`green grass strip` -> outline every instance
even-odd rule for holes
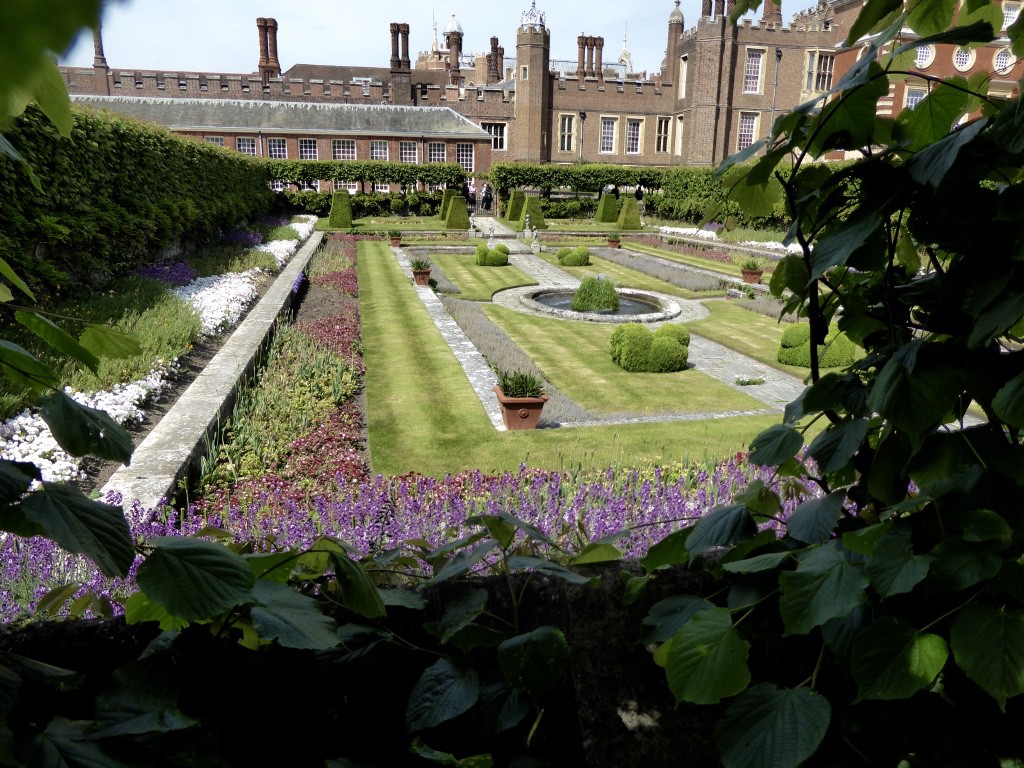
[[[498,306],[487,306],[485,311],[492,320],[502,326],[542,371],[549,381],[588,410],[601,414],[717,413],[726,411],[763,409],[763,403],[694,369],[670,373],[630,373],[612,362],[610,354],[610,337],[616,326],[611,324],[559,320],[516,312]]]
[[[798,377],[805,376],[808,370],[779,363],[777,357],[782,334],[788,324],[780,324],[776,319],[744,309],[734,301],[724,300],[708,300],[703,303],[710,311],[710,316],[686,325],[693,332],[777,369]]]
[[[618,287],[630,288],[657,292],[686,299],[702,298],[708,294],[695,292],[672,284],[638,271],[601,258],[591,253],[590,258],[592,264],[582,267],[568,267],[559,265],[554,253],[545,252],[537,255],[580,280],[590,276],[603,275],[612,279]]]
[[[477,301],[489,301],[492,295],[499,291],[518,286],[537,285],[536,281],[514,266],[494,267],[476,266],[474,253],[461,254],[438,253],[430,255],[430,260],[437,264],[447,278],[460,289],[459,298]]]

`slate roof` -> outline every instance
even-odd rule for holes
[[[490,134],[448,107],[427,107],[244,100],[164,98],[72,95],[72,103],[121,114],[181,131],[218,131],[351,134],[404,136],[490,140]]]

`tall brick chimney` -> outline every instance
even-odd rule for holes
[[[94,58],[93,67],[98,68],[108,68],[103,48],[101,29],[101,25],[97,24],[97,28],[93,30],[94,54]]]
[[[278,77],[280,74],[280,64],[278,59],[277,46],[277,36],[278,24],[275,18],[267,18],[268,57],[271,70],[270,77]]]
[[[602,36],[594,38],[596,50],[595,53],[595,73],[599,82],[604,82],[603,63],[603,48],[604,40]]]
[[[395,22],[390,23],[391,45],[390,70],[395,71],[400,70],[401,62],[399,56],[399,24]]]
[[[579,79],[581,83],[585,78],[586,74],[585,65],[585,51],[587,38],[581,34],[577,39],[578,47],[578,66],[577,70]]]
[[[404,71],[411,72],[411,63],[409,49],[409,39],[410,29],[408,23],[402,23],[398,25],[401,38],[401,66]]]
[[[712,13],[712,0],[702,0],[702,17],[707,18],[711,17]]]
[[[463,33],[460,31],[452,31],[446,34],[449,48],[449,83],[452,85],[459,85],[461,80],[461,68],[460,61]]]
[[[762,16],[760,22],[761,26],[775,25],[781,27],[783,23],[781,5],[780,0],[765,0],[764,3]]]
[[[262,73],[269,65],[267,34],[267,22],[266,18],[260,17],[256,19],[256,24],[258,29],[259,51],[259,55],[258,70]]]
[[[487,56],[487,68],[486,81],[488,84],[501,81],[500,72],[498,66],[498,38],[493,36],[490,39],[490,51]]]

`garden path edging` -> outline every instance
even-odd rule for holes
[[[102,498],[112,492],[119,493],[127,505],[138,499],[143,509],[156,508],[176,496],[179,481],[187,476],[202,455],[206,444],[230,413],[240,386],[252,376],[258,355],[270,339],[277,318],[292,305],[294,283],[323,239],[323,232],[314,232],[278,275],[258,304],[252,308],[215,356],[154,428],[134,450],[131,465],[118,468],[100,491]]]

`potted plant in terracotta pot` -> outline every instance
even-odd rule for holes
[[[400,245],[402,234],[402,230],[391,229],[393,230],[388,230],[387,234],[390,239],[390,245],[393,247],[397,247]]]
[[[415,284],[422,286],[429,286],[429,282],[431,270],[431,263],[429,259],[419,258],[410,259],[410,265],[413,275]]]
[[[608,233],[607,238],[608,246],[611,248],[619,248],[621,241],[621,236],[619,232],[612,231]]]
[[[499,382],[494,388],[502,414],[503,423],[508,430],[536,429],[544,403],[549,399],[543,392],[543,379],[529,372],[517,370],[513,371],[495,370]]]
[[[744,258],[740,264],[742,278],[744,283],[753,284],[759,284],[764,270],[764,266],[761,260],[755,256],[751,255]]]

